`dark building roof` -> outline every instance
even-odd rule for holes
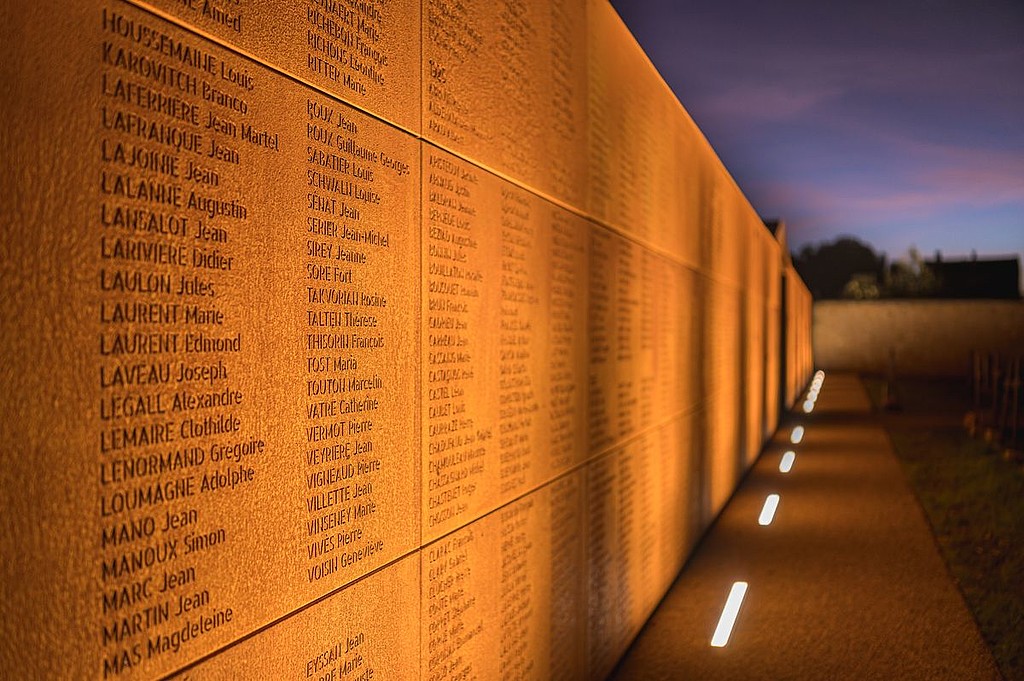
[[[938,279],[938,289],[934,297],[953,298],[1020,299],[1020,265],[1017,257],[1001,259],[942,260],[938,254],[935,260],[925,262]]]

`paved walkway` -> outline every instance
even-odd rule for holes
[[[925,518],[903,476],[882,425],[872,416],[868,399],[856,376],[829,374],[812,415],[795,416],[779,432],[698,549],[613,676],[618,681],[639,679],[712,680],[794,679],[977,680],[1001,678],[975,624],[938,553]],[[750,584],[729,643],[722,649],[708,645],[731,586],[738,579]],[[781,500],[773,523],[766,527],[757,524],[762,505],[768,493],[779,493]],[[789,474],[778,472],[781,454],[791,447],[797,455]],[[799,423],[807,429],[801,444],[789,445],[790,430]]]

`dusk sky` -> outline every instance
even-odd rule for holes
[[[1024,0],[908,0],[831,2],[818,0],[613,0],[613,4],[762,217],[782,217],[789,227],[791,249],[849,233],[896,258],[914,244],[929,259],[938,248],[944,256],[1024,254]]]

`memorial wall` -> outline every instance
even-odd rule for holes
[[[785,319],[787,344],[784,355],[786,359],[786,388],[784,400],[785,405],[791,405],[797,400],[807,383],[809,377],[814,370],[814,363],[812,339],[813,313],[813,300],[810,292],[787,257],[784,267],[784,278],[786,289],[786,310]]]
[[[3,591],[0,668],[13,678],[180,679],[600,679],[613,668],[810,374],[810,298],[783,253],[693,123],[605,0],[462,2],[447,0],[157,0],[142,2],[76,0],[9,7],[0,33],[5,224],[0,249],[0,424]]]

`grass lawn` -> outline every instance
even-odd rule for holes
[[[1024,680],[1024,468],[988,450],[983,443],[968,436],[961,423],[969,404],[967,386],[959,382],[903,379],[898,383],[897,394],[903,411],[886,414],[883,420],[907,477],[925,511],[942,554],[1006,680]],[[865,384],[876,406],[882,391],[880,380],[865,379]]]

